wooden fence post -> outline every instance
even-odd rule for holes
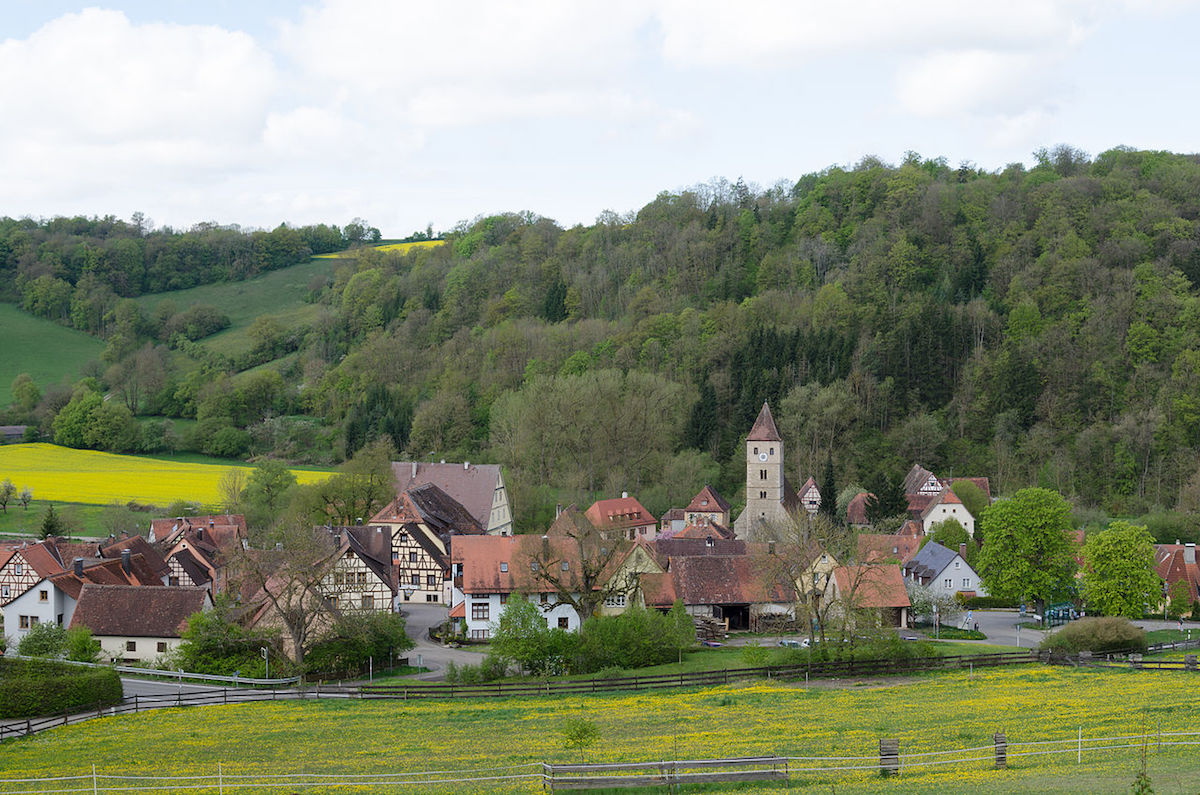
[[[1184,662],[1186,670],[1193,671],[1197,670],[1197,655],[1193,654],[1185,655]]]
[[[881,775],[885,777],[899,773],[899,739],[879,739],[880,769]]]
[[[1005,732],[1001,731],[995,733],[993,739],[995,746],[995,769],[1005,769],[1007,766],[1007,744]]]

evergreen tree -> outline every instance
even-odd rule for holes
[[[44,513],[40,529],[40,537],[44,539],[51,536],[57,536],[62,534],[64,529],[64,525],[62,520],[55,510],[53,504],[49,504],[45,514]]]
[[[838,519],[837,502],[837,495],[833,462],[831,454],[827,456],[824,472],[819,489],[821,497],[820,512],[828,517],[831,521],[836,523]]]
[[[692,410],[687,430],[687,438],[690,445],[702,451],[713,451],[713,442],[718,432],[718,407],[717,398],[714,390],[706,377],[700,380],[700,391],[699,398]]]
[[[902,479],[898,477],[891,477],[887,473],[880,471],[869,483],[868,487],[870,494],[866,501],[866,512],[868,521],[873,524],[888,518],[907,514],[908,505],[907,498],[904,493]]]

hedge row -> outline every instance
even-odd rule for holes
[[[87,669],[41,660],[11,660],[0,660],[0,718],[24,718],[85,711],[119,703],[122,698],[122,688],[118,672],[105,668]]]
[[[964,608],[973,609],[1006,608],[1016,608],[1018,605],[1016,601],[987,596],[976,596],[960,600]]]

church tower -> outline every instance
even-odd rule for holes
[[[784,470],[783,442],[774,421],[768,404],[764,402],[761,410],[747,438],[746,445],[746,506],[734,525],[738,537],[747,540],[761,540],[762,527],[789,521],[786,504],[792,502]]]

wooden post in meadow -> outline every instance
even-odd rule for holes
[[[1186,670],[1193,671],[1197,670],[1197,655],[1193,654],[1185,655],[1184,661]]]
[[[899,739],[879,739],[880,769],[881,775],[885,777],[899,773]]]
[[[995,733],[993,739],[995,746],[995,769],[1005,769],[1007,766],[1007,744],[1005,732],[1001,731]]]

